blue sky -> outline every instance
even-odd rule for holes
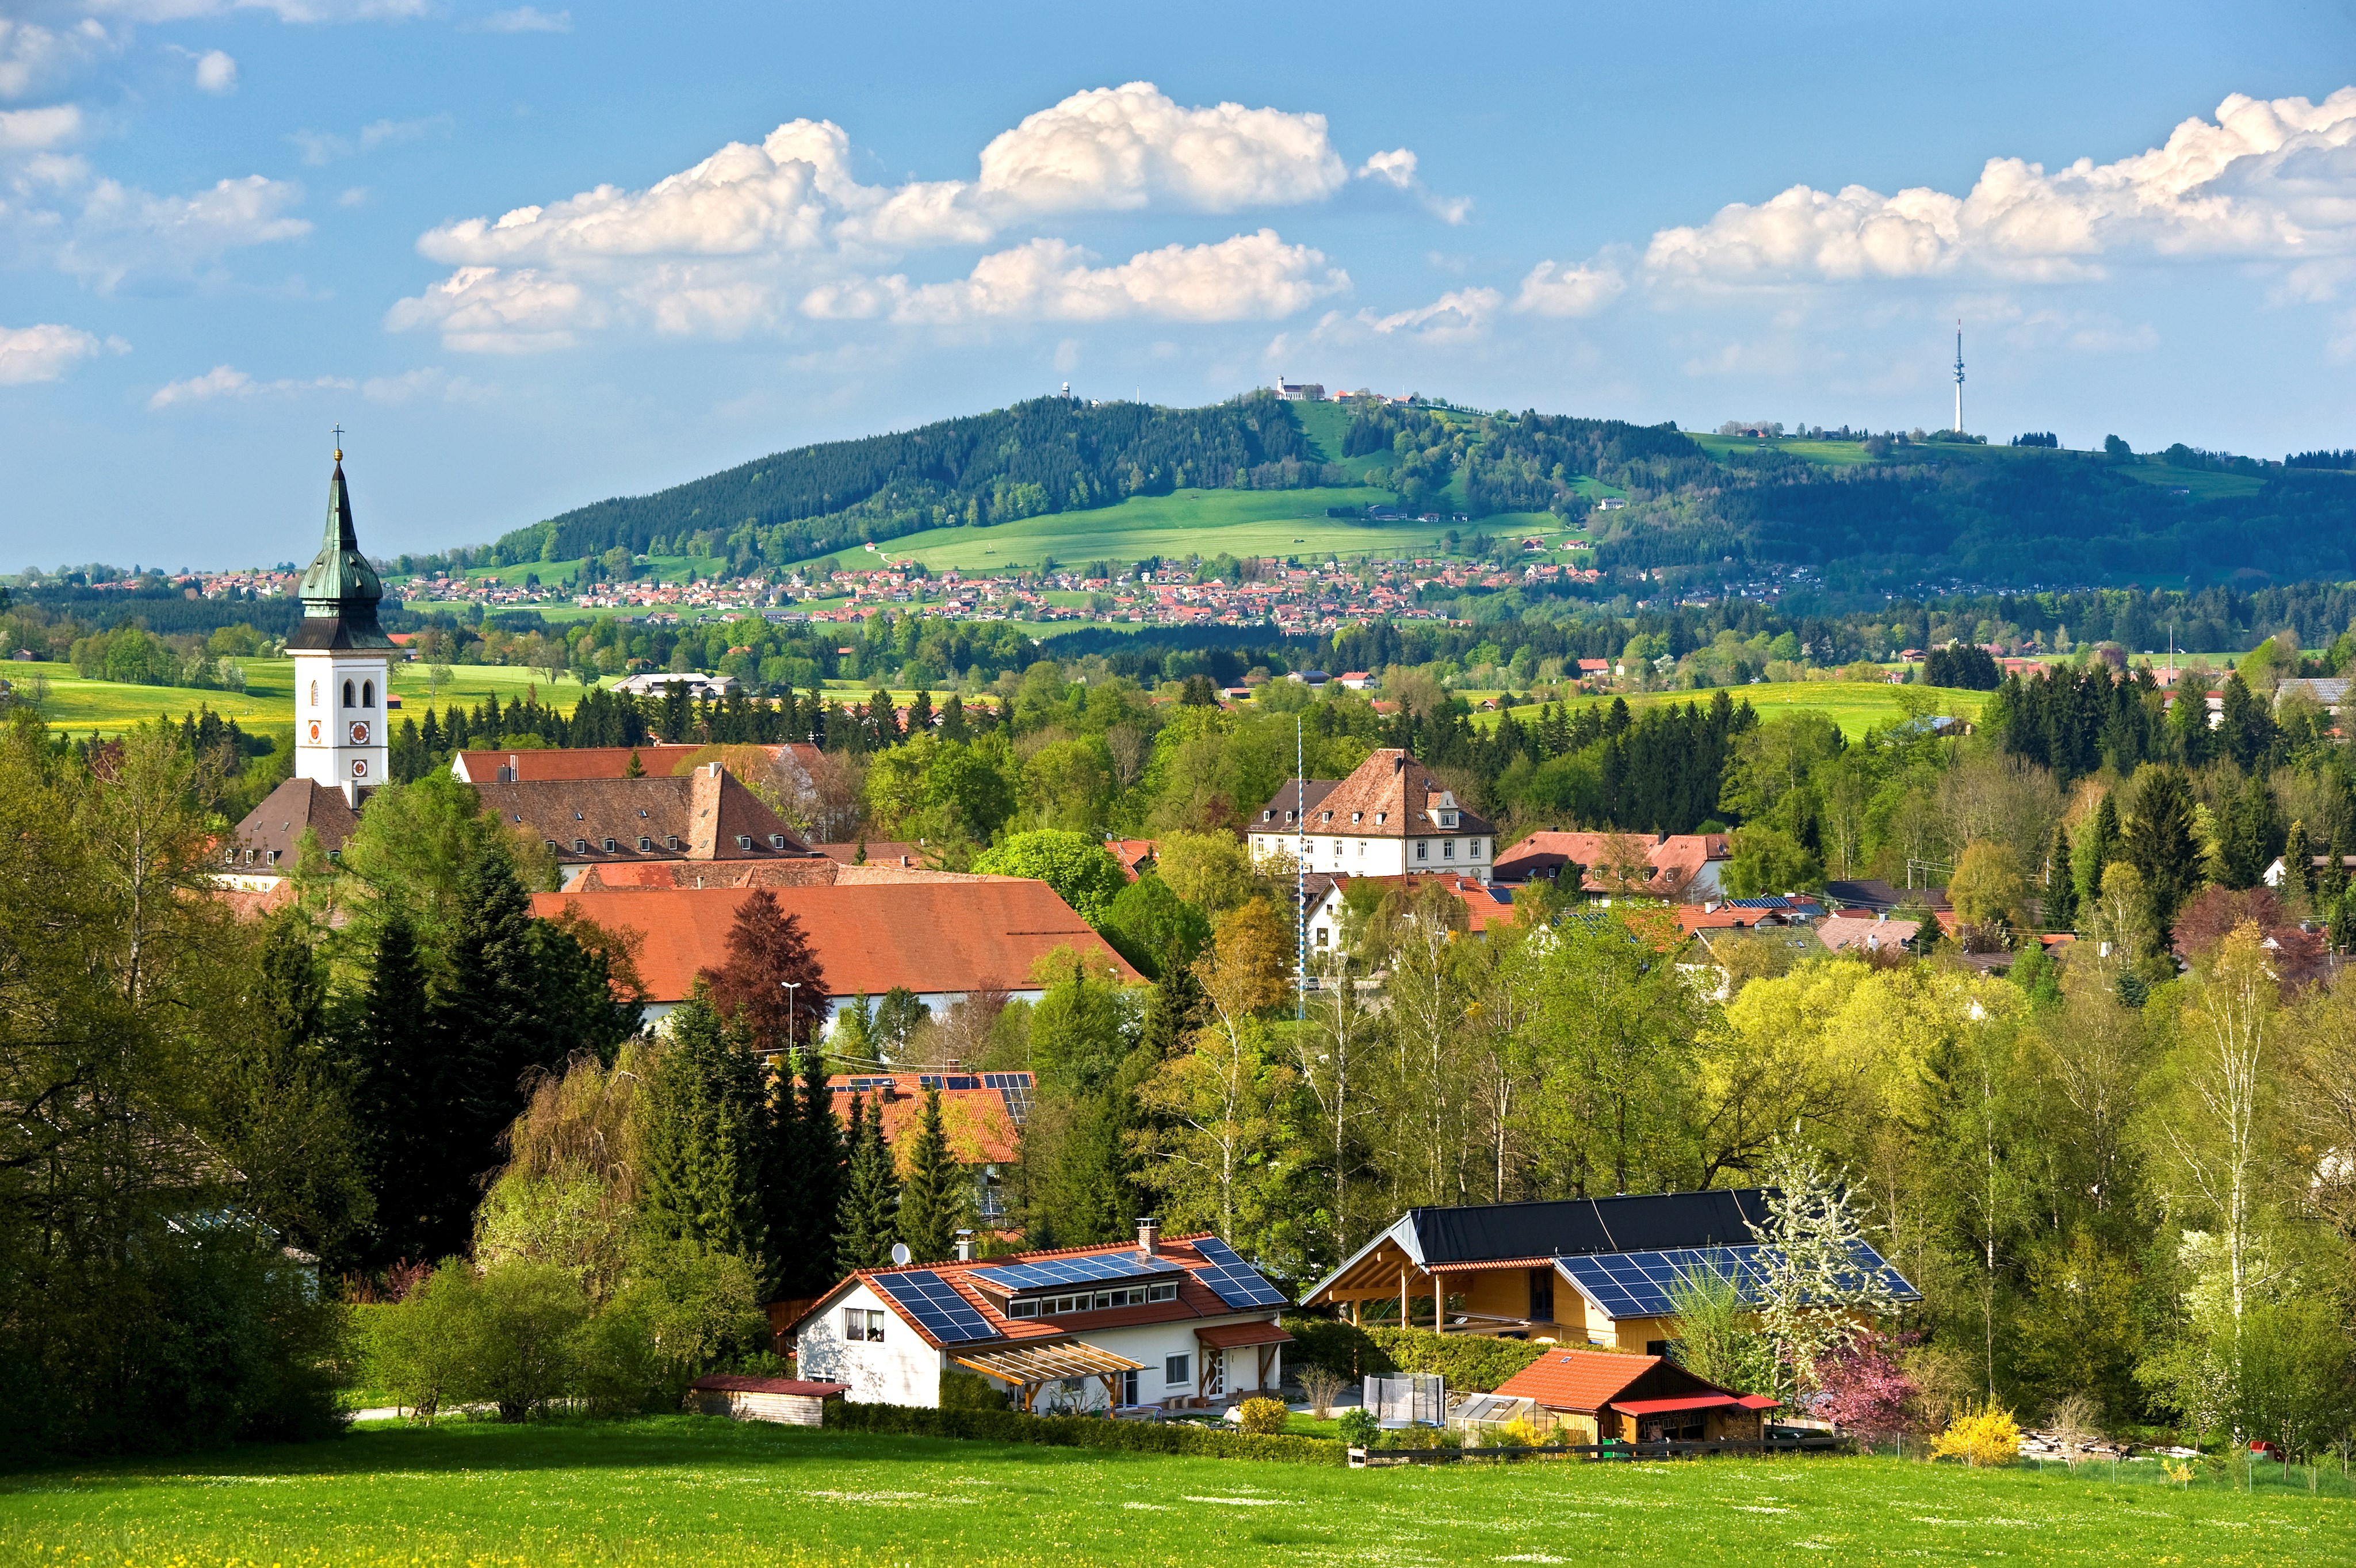
[[[472,542],[587,500],[653,489],[787,446],[915,424],[1054,390],[1195,404],[1286,377],[1703,428],[1731,417],[1907,428],[1946,422],[1954,320],[1965,318],[1969,427],[2261,452],[2356,444],[2356,13],[2349,5],[1869,8],[1484,7],[632,5],[505,6],[446,0],[0,0],[0,570],[82,562],[202,566],[302,558],[315,537],[331,424],[342,423],[364,542],[377,553]]]

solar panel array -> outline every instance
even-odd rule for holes
[[[918,1078],[919,1089],[936,1089],[945,1090],[965,1090],[980,1089],[982,1085],[980,1079],[973,1075],[919,1074]]]
[[[1116,1252],[1047,1259],[1033,1262],[988,1267],[983,1275],[991,1282],[1017,1292],[1050,1287],[1184,1272],[1183,1265],[1170,1258],[1148,1258],[1131,1250]]]
[[[1196,1274],[1228,1306],[1236,1309],[1290,1305],[1289,1300],[1227,1245],[1217,1238],[1206,1237],[1193,1242],[1196,1249],[1211,1266]]]
[[[895,1080],[889,1077],[857,1077],[831,1086],[832,1092],[839,1094],[843,1093],[863,1094],[893,1087]]]
[[[1010,1118],[1019,1129],[1025,1124],[1033,1102],[1033,1077],[1026,1071],[985,1073],[981,1075],[983,1087],[999,1090],[1003,1098]]]
[[[1558,1257],[1555,1265],[1613,1319],[1674,1315],[1673,1294],[1684,1281],[1708,1272],[1732,1282],[1750,1304],[1763,1299],[1767,1284],[1766,1247],[1750,1244],[1695,1249],[1680,1249]],[[1871,1248],[1859,1244],[1857,1252],[1858,1272],[1847,1283],[1877,1273],[1901,1299],[1919,1299],[1919,1294]]]
[[[870,1283],[893,1300],[937,1340],[946,1344],[992,1339],[1000,1337],[978,1309],[932,1270],[915,1270],[870,1276]]]

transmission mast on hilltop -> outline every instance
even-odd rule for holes
[[[1961,325],[1960,318],[1957,323],[1956,338],[1956,357],[1954,369],[1955,387],[1953,433],[1959,435],[1963,433],[1964,427],[1962,416],[1962,392],[1965,380],[1965,368],[1963,355]]]

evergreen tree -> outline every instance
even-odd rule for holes
[[[2319,909],[2329,910],[2335,908],[2348,886],[2347,866],[2349,843],[2343,831],[2334,831],[2323,866],[2317,869],[2316,892]]]
[[[531,1068],[551,1064],[535,966],[538,951],[526,896],[504,851],[496,844],[481,845],[461,873],[453,904],[449,950],[444,976],[431,996],[438,1071],[426,1113],[447,1119],[445,1164],[430,1180],[438,1207],[423,1219],[428,1258],[464,1250],[470,1234],[475,1178],[499,1162],[498,1138],[523,1102],[522,1079]]]
[[[939,1262],[952,1256],[956,1231],[970,1223],[969,1178],[951,1149],[942,1117],[938,1089],[927,1087],[916,1134],[909,1148],[908,1168],[901,1186],[897,1220],[899,1239],[907,1244],[916,1262]]]
[[[933,732],[935,725],[935,716],[928,690],[919,687],[913,695],[907,713],[906,733],[910,737]]]
[[[2043,894],[2043,923],[2048,930],[2065,931],[2074,929],[2077,901],[2071,844],[2065,830],[2057,824],[2049,854]]]
[[[2316,890],[2312,852],[2303,821],[2294,821],[2286,835],[2282,856],[2283,870],[2281,892],[2286,896],[2293,895],[2311,899]]]
[[[959,695],[952,693],[942,706],[937,733],[943,743],[964,744],[969,736],[963,702]]]
[[[441,1112],[457,1088],[456,1076],[440,1050],[449,1037],[432,1025],[424,963],[406,912],[391,909],[376,933],[364,996],[356,1110],[368,1146],[375,1200],[375,1223],[369,1261],[377,1266],[402,1260],[423,1262],[444,1255],[435,1250],[434,1218],[464,1210],[471,1194],[468,1170],[451,1135],[455,1121]]]
[[[839,1277],[835,1269],[836,1240],[841,1200],[844,1135],[836,1128],[823,1052],[813,1046],[796,1053],[773,1079],[768,1120],[770,1151],[764,1187],[767,1231],[776,1294],[786,1298],[819,1294]]]
[[[2176,911],[2201,882],[2201,854],[2194,823],[2193,803],[2188,779],[2180,768],[2156,765],[2139,772],[2134,806],[2121,838],[2121,857],[2136,867],[2144,879],[2153,923],[2166,945]]]
[[[853,1097],[849,1122],[850,1150],[835,1237],[836,1266],[844,1272],[883,1266],[889,1262],[890,1248],[898,1236],[899,1185],[891,1151],[883,1135],[881,1101],[862,1106],[861,1099]]]
[[[669,1035],[646,1080],[641,1131],[641,1222],[650,1236],[660,1240],[685,1240],[744,1259],[761,1273],[766,1251],[763,1194],[766,1147],[762,1074],[740,1028],[723,1019],[701,980],[691,995],[670,1018]]]
[[[2351,951],[2351,943],[2356,943],[2356,890],[2345,891],[2332,903],[2329,915],[2328,937],[2331,950],[2344,954]]]
[[[2082,906],[2091,902],[2098,895],[2104,868],[2120,858],[2120,822],[2115,790],[2104,794],[2075,854],[2075,902]]]

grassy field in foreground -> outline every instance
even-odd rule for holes
[[[2346,1498],[2268,1483],[2247,1494],[2211,1482],[2180,1491],[2159,1481],[2154,1463],[2128,1466],[2148,1478],[2115,1482],[2089,1472],[1977,1471],[1885,1459],[1822,1458],[1634,1465],[1467,1465],[1362,1471],[838,1434],[678,1416],[616,1425],[362,1430],[339,1442],[140,1463],[94,1464],[0,1479],[0,1563],[125,1565],[210,1564],[740,1564],[791,1563],[1318,1564],[1348,1562],[1756,1564],[1807,1551],[1847,1564],[2009,1558],[2083,1563],[2346,1562],[2356,1542],[2356,1513]]]
[[[1750,701],[1763,723],[1804,711],[1822,712],[1833,719],[1850,740],[1861,739],[1871,727],[1903,716],[1898,695],[1901,691],[1920,691],[1938,698],[1933,713],[1976,721],[1989,693],[1922,687],[1903,688],[1869,682],[1794,682],[1726,688],[1733,702]],[[1631,709],[1697,702],[1705,705],[1714,699],[1714,690],[1641,693],[1625,697]],[[1568,708],[1611,703],[1614,697],[1607,694],[1570,699]],[[1529,722],[1543,711],[1539,706],[1518,705],[1513,710],[1518,722]],[[1483,727],[1494,726],[1494,715],[1480,715]]]
[[[1267,491],[1184,489],[1167,496],[1136,497],[1113,507],[1044,515],[990,527],[931,530],[884,542],[872,552],[852,545],[830,553],[843,569],[913,558],[935,572],[950,568],[975,573],[1038,565],[1046,555],[1073,567],[1103,558],[1124,567],[1144,557],[1231,554],[1315,557],[1430,551],[1446,525],[1360,523],[1325,516],[1328,507],[1391,504],[1390,491],[1356,488]],[[1455,525],[1468,536],[1474,524]]]

